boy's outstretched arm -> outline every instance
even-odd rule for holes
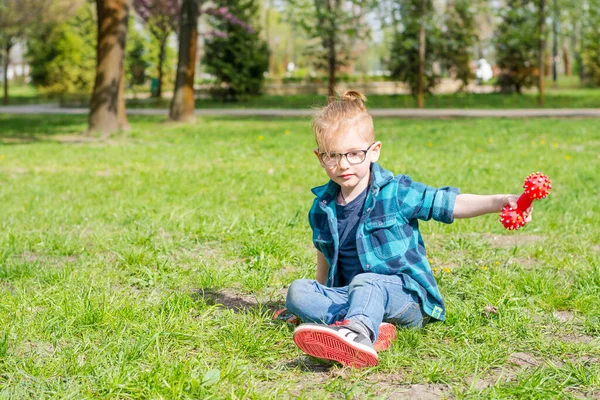
[[[510,204],[512,208],[515,207],[518,196],[505,194],[485,195],[463,194],[459,194],[456,199],[453,215],[454,218],[470,218],[491,213],[499,213],[506,204]],[[528,212],[528,215],[531,212],[531,207]],[[530,214],[527,218],[530,220]]]

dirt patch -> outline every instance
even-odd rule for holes
[[[588,355],[577,356],[573,355],[571,355],[567,356],[567,358],[571,363],[576,364],[582,364],[587,367],[588,366],[594,365],[600,363],[600,358]]]
[[[218,290],[210,289],[199,289],[193,293],[193,297],[202,298],[209,305],[221,306],[238,312],[241,311],[248,311],[261,306],[266,307],[272,311],[279,310],[285,306],[284,297],[279,300],[273,300],[273,296],[268,297],[257,295],[247,294],[228,288]]]
[[[33,263],[37,262],[46,264],[50,264],[54,265],[66,263],[73,263],[77,261],[78,257],[74,255],[66,256],[52,256],[34,252],[25,251],[25,252],[19,255],[14,256],[28,263]]]
[[[486,378],[480,378],[468,377],[466,380],[466,384],[472,389],[479,391],[483,390],[494,385],[496,383],[492,379],[488,377]]]
[[[569,388],[565,390],[565,392],[570,394],[576,398],[585,399],[600,399],[600,389],[591,389],[588,391],[583,391],[579,389],[571,388]]]
[[[554,318],[558,320],[561,323],[565,323],[573,321],[575,319],[574,315],[570,312],[565,310],[561,311],[557,311],[553,312],[553,314]]]
[[[511,363],[520,367],[526,368],[531,367],[536,367],[543,363],[532,354],[523,352],[512,353],[509,359],[509,363]]]
[[[112,175],[112,174],[111,170],[107,169],[106,170],[102,170],[96,171],[95,175],[99,177],[107,177]]]
[[[30,357],[34,356],[39,357],[49,357],[55,354],[56,349],[51,343],[24,341],[21,346],[20,346],[15,349],[15,355],[22,357]]]
[[[596,339],[593,337],[588,335],[580,334],[574,333],[576,334],[568,334],[557,337],[560,340],[564,342],[571,343],[590,343],[595,341]]]
[[[522,247],[534,243],[543,241],[545,237],[541,235],[495,235],[487,234],[483,235],[484,239],[493,246],[498,248],[511,247]]]

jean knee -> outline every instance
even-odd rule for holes
[[[286,308],[295,314],[306,303],[307,293],[313,290],[310,288],[314,285],[314,280],[306,279],[299,279],[292,282],[289,287],[287,292],[286,301]]]

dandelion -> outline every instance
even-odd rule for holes
[[[439,271],[439,268],[435,267],[436,268],[432,268],[432,270],[435,274],[436,273]]]
[[[444,267],[443,270],[443,272],[448,273],[452,272],[451,271],[450,268],[446,267]]]
[[[289,129],[286,129],[284,133],[286,135],[290,135],[290,133],[291,133]]]
[[[493,143],[494,142],[493,138],[489,138],[488,141],[489,143]]]
[[[498,261],[495,262],[496,265],[500,265],[500,262]]]
[[[483,152],[483,149],[479,148],[478,148],[475,150],[479,153]]]
[[[532,147],[537,147],[537,142],[533,141],[532,143]]]
[[[521,155],[523,156],[527,156],[527,153],[526,152],[522,152]]]
[[[565,155],[564,159],[565,157],[565,160],[570,160],[571,158],[571,156],[569,155]]]
[[[259,137],[258,135],[258,140],[261,141],[263,140],[263,136],[261,134]]]
[[[484,271],[487,271],[488,269],[488,267],[484,265],[485,266],[483,266],[480,268]]]
[[[559,146],[559,144],[557,143],[553,143],[553,148],[558,148]]]
[[[540,141],[540,145],[545,145],[546,142],[545,139],[543,139]]]
[[[432,147],[433,146],[432,142],[429,142],[427,143],[428,147]]]
[[[0,160],[1,162],[4,158],[4,155],[0,154]]]

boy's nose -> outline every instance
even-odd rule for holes
[[[339,160],[338,162],[338,166],[344,169],[346,169],[350,167],[350,165],[346,157],[342,155]]]

